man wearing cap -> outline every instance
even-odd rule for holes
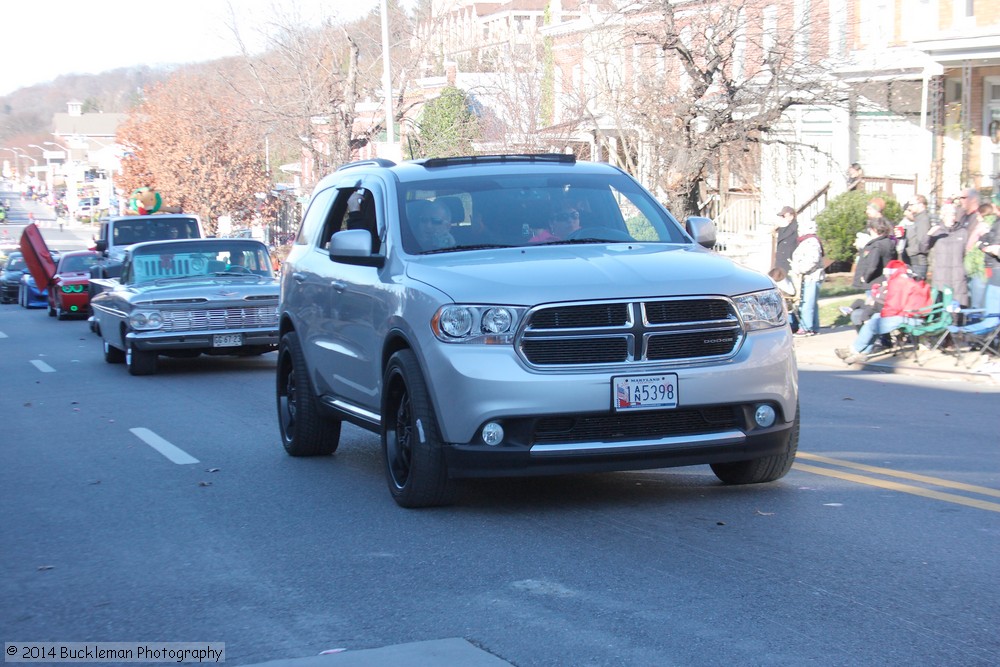
[[[774,231],[775,245],[773,267],[780,268],[787,274],[791,272],[791,257],[798,243],[798,223],[795,209],[790,206],[784,206],[778,213],[778,222]]]

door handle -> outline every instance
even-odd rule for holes
[[[307,278],[306,274],[299,272],[293,272],[292,277],[297,283],[301,283],[306,282]]]
[[[335,281],[331,281],[331,287],[339,293],[343,293],[347,288],[347,284],[342,281],[337,280]]]

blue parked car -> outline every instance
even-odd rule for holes
[[[47,289],[39,289],[33,276],[29,273],[24,273],[21,279],[18,299],[18,303],[25,308],[48,308],[48,293]]]

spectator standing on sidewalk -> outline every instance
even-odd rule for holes
[[[856,162],[850,165],[847,172],[847,191],[864,190],[864,173],[860,164]]]
[[[925,196],[917,194],[904,211],[904,216],[908,223],[906,233],[906,241],[903,259],[909,266],[912,273],[922,279],[926,279],[928,271],[928,254],[920,249],[926,237],[931,226],[930,216],[927,207],[927,200]]]
[[[978,215],[969,232],[964,259],[964,266],[968,281],[971,308],[976,309],[983,308],[987,282],[987,278],[985,270],[985,257],[978,241],[992,228],[996,219],[994,212],[994,206],[991,202],[981,204],[978,211]]]
[[[996,326],[1000,321],[1000,222],[994,222],[991,229],[982,236],[977,244],[984,254],[984,271],[987,281],[984,298],[985,319],[980,323],[980,327]]]
[[[956,218],[958,227],[964,227],[971,230],[976,225],[979,213],[980,199],[978,190],[971,188],[967,188],[957,197],[957,201],[954,202],[957,207]]]
[[[936,291],[948,286],[952,291],[954,300],[963,308],[969,306],[969,294],[964,265],[965,248],[968,237],[968,229],[959,225],[957,221],[958,210],[954,204],[946,203],[940,207],[940,223],[932,226],[922,246],[930,255],[932,286]]]
[[[778,213],[779,220],[774,231],[775,239],[775,256],[772,268],[780,268],[787,274],[791,273],[791,257],[798,243],[799,231],[796,210],[790,206],[784,206]]]
[[[819,325],[818,297],[820,287],[825,277],[823,247],[816,233],[816,223],[811,220],[802,220],[797,223],[800,234],[797,245],[791,259],[791,272],[801,279],[800,287],[799,328],[794,335],[799,336],[810,336],[818,333]]]

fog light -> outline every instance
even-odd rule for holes
[[[482,440],[488,445],[493,446],[498,445],[503,441],[504,433],[502,426],[495,422],[490,422],[483,427],[481,434]]]
[[[772,406],[765,404],[761,404],[755,409],[754,418],[757,425],[763,428],[771,427],[775,423],[776,415],[774,408]]]

